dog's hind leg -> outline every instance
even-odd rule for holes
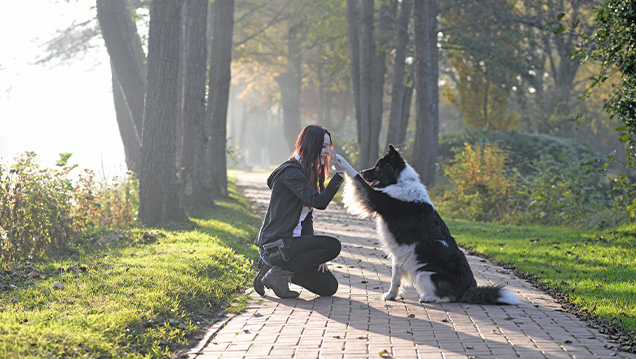
[[[431,276],[434,272],[421,271],[416,275],[416,279],[414,282],[415,287],[420,297],[420,302],[425,303],[433,302],[434,303],[446,302],[450,302],[454,301],[454,297],[451,296],[439,297],[437,292],[439,288],[437,288],[436,284],[432,281]]]
[[[392,261],[392,275],[390,287],[388,292],[384,293],[383,298],[386,300],[395,300],[400,288],[402,273],[403,270],[400,264],[394,259]]]

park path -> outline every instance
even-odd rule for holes
[[[615,351],[614,345],[603,335],[572,315],[563,311],[550,295],[540,291],[511,272],[476,256],[467,256],[479,284],[504,284],[516,292],[523,303],[515,306],[492,306],[454,303],[420,304],[414,289],[407,289],[403,300],[385,302],[381,294],[388,290],[391,263],[380,249],[376,238],[374,220],[359,219],[348,214],[341,205],[332,202],[326,211],[314,211],[315,232],[334,236],[342,241],[342,253],[329,265],[340,283],[338,291],[333,297],[318,297],[304,289],[297,299],[279,299],[269,289],[264,299],[250,289],[248,309],[242,314],[224,318],[211,327],[206,336],[189,354],[191,358],[203,359],[218,358],[427,358],[445,359],[458,358],[625,358],[636,359],[636,355]],[[268,173],[245,173],[238,176],[238,183],[244,194],[252,200],[254,210],[262,216],[267,207],[270,192],[265,185]],[[302,289],[292,284],[294,290]]]

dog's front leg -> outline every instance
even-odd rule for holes
[[[390,287],[388,292],[384,293],[383,298],[386,300],[395,300],[396,297],[400,288],[401,279],[402,273],[402,268],[400,264],[394,259],[392,261],[392,275]]]

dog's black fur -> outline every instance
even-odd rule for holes
[[[458,246],[446,225],[431,202],[425,187],[419,180],[419,176],[391,144],[388,153],[377,161],[374,167],[361,172],[359,176],[349,180],[345,190],[345,204],[350,212],[364,216],[375,216],[377,223],[377,229],[385,251],[391,256],[393,273],[389,291],[384,294],[385,299],[392,300],[396,298],[402,280],[413,282],[422,302],[460,302],[484,304],[518,304],[518,299],[511,290],[504,289],[501,285],[478,286],[465,256]]]

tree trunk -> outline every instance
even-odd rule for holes
[[[284,134],[289,146],[290,150],[293,151],[295,147],[295,143],[299,133],[302,129],[301,125],[300,110],[301,105],[300,103],[302,86],[301,67],[301,53],[300,46],[302,41],[299,24],[290,27],[288,34],[287,45],[288,43],[287,55],[288,63],[287,70],[276,78],[277,83],[281,92],[281,100],[283,111]]]
[[[141,139],[144,111],[144,100],[146,88],[145,78],[146,72],[144,62],[145,58],[139,37],[129,9],[124,0],[96,0],[97,15],[101,32],[112,64],[120,84],[122,92],[131,116],[136,135]]]
[[[214,204],[211,193],[207,192],[205,186],[204,160],[205,140],[205,114],[207,43],[206,33],[207,29],[207,16],[208,0],[185,0],[184,5],[184,22],[182,38],[184,42],[184,63],[182,67],[182,85],[180,98],[182,102],[180,107],[182,128],[180,140],[181,155],[179,180],[182,204],[185,210],[190,211]]]
[[[380,153],[379,148],[379,137],[382,125],[383,111],[384,88],[386,69],[386,59],[391,43],[390,34],[392,34],[395,20],[395,15],[397,8],[397,1],[383,1],[380,9],[377,33],[372,29],[372,34],[371,51],[375,54],[372,59],[371,82],[371,92],[369,128],[369,159],[371,163],[374,163]]]
[[[438,10],[437,0],[417,0],[414,5],[415,45],[415,63],[416,109],[417,123],[413,153],[411,161],[414,168],[420,175],[425,185],[430,186],[434,185],[438,144],[439,123],[438,100],[439,95],[438,82],[437,16]]]
[[[359,138],[362,131],[361,126],[363,122],[361,110],[360,95],[361,95],[360,84],[360,41],[358,31],[359,25],[358,12],[359,4],[358,0],[347,0],[347,18],[350,54],[351,78],[351,82],[353,86],[353,91],[357,134]]]
[[[178,71],[179,67],[180,0],[152,0],[150,6],[150,16],[148,54],[148,76],[142,140],[142,160],[139,178],[140,188],[139,219],[146,224],[154,224],[182,220],[185,216],[179,200],[177,189],[176,164],[176,125],[178,105],[177,100]]]
[[[392,144],[396,147],[401,148],[404,144],[404,136],[408,122],[408,117],[404,116],[404,112],[406,101],[406,88],[405,79],[406,53],[408,42],[408,27],[412,10],[413,0],[403,0],[401,3],[400,15],[396,37],[395,50],[396,48],[392,90],[392,94],[387,141],[386,145]]]
[[[373,26],[374,0],[363,0],[361,6],[361,21],[360,52],[360,121],[358,137],[359,151],[358,167],[362,168],[366,168],[370,166],[375,159],[371,157],[370,148],[371,131],[370,126],[371,115],[372,75],[372,61],[376,56],[375,51],[373,31]]]
[[[405,90],[401,117],[400,124],[400,129],[398,133],[397,142],[403,145],[406,143],[406,134],[408,126],[411,113],[411,108],[412,100],[414,89],[414,85],[412,77],[410,74],[407,78],[407,85]]]
[[[138,166],[141,161],[141,144],[133,123],[130,112],[126,104],[121,87],[121,86],[111,61],[112,85],[114,102],[115,108],[116,118],[125,153],[125,159],[128,170],[132,171],[136,173],[139,169]]]
[[[206,133],[208,140],[206,155],[206,162],[210,172],[208,185],[213,196],[219,198],[228,197],[227,178],[226,142],[227,138],[227,113],[231,75],[231,57],[234,20],[234,0],[216,0],[214,3],[212,41],[210,60],[209,93],[207,114],[208,118]]]

